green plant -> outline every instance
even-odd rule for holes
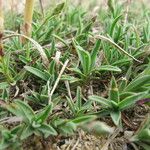
[[[70,109],[72,113],[73,117],[81,116],[85,114],[85,112],[88,113],[88,111],[92,108],[91,101],[83,101],[82,95],[81,93],[81,89],[82,88],[78,87],[76,92],[76,96],[74,100],[68,97],[67,96],[67,101]]]
[[[140,80],[135,79],[128,84],[125,89],[130,91],[127,92],[127,91],[123,93],[123,92],[121,93],[116,82],[115,78],[113,77],[112,76],[111,83],[108,98],[108,99],[98,96],[93,95],[88,97],[90,100],[95,101],[103,106],[101,107],[104,108],[106,113],[106,114],[110,114],[111,117],[115,125],[116,125],[120,127],[122,126],[121,121],[121,112],[129,108],[133,107],[136,103],[137,102],[142,99],[146,98],[149,94],[149,92],[148,91],[134,92],[131,90],[136,90],[136,87],[141,88],[145,85],[144,83],[149,81],[150,76],[144,78],[145,80],[145,82],[141,82],[140,76],[138,79]]]
[[[139,128],[129,140],[131,142],[136,143],[136,144],[141,146],[142,147],[146,150],[148,150],[150,147],[150,139],[149,141],[150,137],[150,117],[148,114],[145,119],[142,123]]]
[[[0,64],[0,72],[5,80],[8,82],[6,83],[13,84],[14,84],[14,80],[12,74],[12,73],[16,73],[15,72],[13,69],[12,67],[11,69],[10,62],[10,54],[8,53],[9,54],[5,54],[5,56],[1,59]]]
[[[18,117],[20,117],[23,123],[20,125],[18,127],[19,136],[21,140],[25,139],[30,136],[34,134],[40,136],[48,137],[50,135],[57,135],[57,133],[55,129],[49,124],[46,123],[46,121],[49,115],[52,111],[53,106],[52,105],[48,105],[42,110],[41,110],[37,113],[34,112],[30,106],[26,103],[19,100],[16,100],[15,102],[6,106],[6,109]]]
[[[100,48],[101,41],[99,40],[98,40],[95,45],[95,46],[91,52],[90,54],[89,52],[84,50],[81,46],[75,44],[75,47],[77,51],[78,55],[81,65],[79,67],[71,68],[71,71],[74,71],[79,77],[79,79],[78,80],[84,82],[82,83],[86,83],[92,76],[94,74],[97,72],[106,71],[117,72],[121,72],[120,68],[116,67],[117,66],[106,65],[96,66],[96,63],[98,52]],[[77,80],[76,78],[75,81],[77,81]],[[72,80],[71,82],[73,82]]]
[[[30,1],[26,0],[24,18],[19,14],[8,11],[2,14],[2,1],[0,0],[0,37],[0,72],[0,149],[20,149],[32,142],[29,137],[34,137],[35,141],[34,145],[40,142],[44,150],[46,140],[46,146],[51,145],[53,139],[58,143],[59,140],[74,139],[73,135],[78,136],[81,130],[90,134],[94,134],[99,141],[104,138],[99,136],[105,135],[104,141],[109,138],[102,149],[115,142],[121,139],[127,140],[128,144],[124,142],[122,145],[130,149],[128,146],[142,147],[149,150],[149,117],[139,126],[142,119],[149,112],[150,92],[150,56],[149,45],[150,35],[149,6],[142,4],[138,1],[133,1],[126,5],[123,1],[113,0],[107,0],[108,7],[104,7],[103,3],[97,4],[101,8],[95,7],[96,1],[84,1],[90,4],[90,8],[87,10],[81,6],[77,6],[69,1],[63,2],[52,8],[54,5],[47,6],[43,15],[36,4],[33,12],[34,0]],[[126,138],[124,132],[130,130],[133,135]],[[23,24],[23,34],[21,34],[22,28],[19,27]],[[5,15],[5,30],[3,24]],[[70,144],[69,149],[75,149]],[[23,37],[23,41],[19,40]],[[121,133],[119,133],[122,127]],[[110,143],[113,138],[114,140]]]
[[[4,55],[3,48],[3,39],[2,41],[3,36],[4,24],[3,11],[3,2],[4,1],[0,0],[0,57],[2,57]],[[0,59],[1,59],[2,58],[0,58]]]
[[[14,150],[17,148],[21,149],[18,147],[20,146],[20,142],[17,136],[17,131],[16,133],[17,129],[16,131],[17,128],[15,128],[11,130],[9,130],[5,128],[2,126],[0,128],[1,129],[0,136],[1,141],[0,144],[0,149],[2,150],[6,149],[10,149],[10,148]]]
[[[83,124],[83,126],[87,123],[91,122],[96,119],[96,116],[94,115],[86,115],[82,116],[76,117],[73,119],[65,119],[57,118],[59,117],[54,118],[53,122],[53,126],[58,129],[58,132],[64,135],[70,135],[74,133],[77,129],[77,128],[82,126]]]

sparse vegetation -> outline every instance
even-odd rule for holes
[[[0,0],[0,150],[33,149],[59,149],[93,149],[105,150],[109,149],[120,150],[126,149],[131,150],[150,150],[150,115],[149,111],[150,101],[150,11],[150,5],[144,1],[129,1],[109,0],[101,5],[96,1],[91,1],[90,6],[87,10],[80,4],[74,5],[69,1],[62,1],[54,7],[50,6],[44,9],[42,1],[39,1],[40,6],[34,4],[38,3],[33,0],[26,0],[24,13],[20,14],[9,11],[5,12],[3,8],[3,1]],[[90,145],[85,144],[84,138],[88,136]]]

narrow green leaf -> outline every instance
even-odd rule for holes
[[[70,68],[70,70],[75,72],[76,73],[81,77],[85,77],[85,75],[83,74],[79,68]]]
[[[44,134],[45,139],[46,138],[50,135],[55,135],[56,137],[57,133],[56,131],[51,125],[43,124],[39,127],[38,126],[38,131],[39,131],[43,134]]]
[[[67,80],[71,83],[78,82],[81,80],[78,78],[76,78],[72,76],[66,75],[62,75],[61,80]]]
[[[119,126],[121,121],[121,112],[119,111],[112,111],[110,114],[113,121],[116,126]]]
[[[20,140],[23,140],[27,138],[32,135],[34,130],[32,130],[34,129],[30,127],[32,126],[28,126],[24,128],[20,138],[22,139]]]
[[[40,37],[40,43],[42,43],[42,45],[45,45],[49,43],[50,42],[50,38],[55,28],[54,26],[48,28],[47,29],[44,33],[44,35]]]
[[[119,98],[119,92],[117,83],[114,77],[112,77],[111,82],[109,93],[109,99],[110,99],[118,103],[120,99]]]
[[[61,3],[57,5],[56,8],[54,8],[52,15],[53,17],[53,15],[57,15],[61,13],[65,5],[65,3]]]
[[[49,72],[52,76],[55,72],[56,61],[52,60],[49,65]]]
[[[101,44],[101,40],[97,40],[97,41],[91,53],[91,70],[95,65],[98,52],[100,49]]]
[[[24,68],[31,73],[42,79],[46,81],[48,81],[50,77],[50,74],[46,73],[48,72],[43,72],[40,70],[36,68],[28,66],[25,66]]]
[[[89,22],[85,25],[84,26],[84,27],[82,31],[83,35],[85,33],[87,33],[91,30],[92,26],[96,20],[96,17],[98,16],[95,16],[89,20],[91,21]]]
[[[111,101],[108,100],[102,97],[94,95],[90,96],[89,95],[89,100],[98,102],[100,104],[104,107],[107,107],[112,108],[112,106]]]
[[[53,105],[52,104],[47,106],[46,106],[43,111],[39,113],[35,116],[37,116],[37,122],[43,123],[48,117],[49,115],[52,111]]]
[[[6,109],[12,113],[13,114],[17,116],[17,117],[21,117],[23,120],[23,121],[27,123],[28,122],[29,124],[34,116],[34,113],[31,107],[25,103],[20,100],[16,100],[16,101],[10,104],[8,104],[6,105]]]
[[[19,107],[18,105],[14,103],[11,103],[6,105],[6,109],[13,114],[24,119],[26,119],[26,117],[24,113]]]
[[[77,87],[76,98],[76,105],[80,111],[81,108],[82,106],[81,91],[81,88],[79,87]]]
[[[55,34],[53,34],[51,35],[60,41],[65,45],[68,47],[69,47],[68,43],[62,38],[59,36]]]
[[[23,62],[25,64],[29,63],[30,61],[27,57],[20,55],[19,56],[19,60]]]
[[[67,97],[66,96],[68,104],[71,110],[74,115],[76,114],[76,110],[75,105],[71,99]]]
[[[131,61],[132,60],[127,58],[123,58],[120,60],[115,60],[114,63],[113,61],[111,65],[116,66],[123,66],[129,64]]]
[[[139,89],[140,88],[142,87],[140,86],[144,86],[144,84],[150,83],[150,75],[144,75],[142,76],[137,78],[131,81],[130,84],[123,90],[126,91],[133,92]]]
[[[95,119],[96,119],[96,116],[94,115],[88,115],[84,116],[78,117],[72,120],[71,121],[76,124],[79,124],[86,123]]]
[[[143,98],[145,98],[145,95],[146,97],[148,93],[146,92],[141,92],[143,93],[139,93],[128,97],[121,101],[118,105],[120,110],[124,110],[131,107],[139,100]]]
[[[142,141],[146,141],[144,142],[149,141],[150,143],[149,138],[150,140],[150,129],[148,128],[146,128],[142,130],[138,135],[139,140]]]
[[[120,25],[117,31],[116,32],[114,39],[115,42],[117,43],[118,42],[120,37],[121,37],[122,26]]]
[[[44,50],[41,45],[31,38],[22,34],[15,33],[15,31],[12,35],[12,31],[10,32],[11,31],[6,31],[6,33],[11,33],[11,36],[14,37],[16,36],[23,37],[26,39],[27,39],[33,44],[34,44],[38,51],[41,57],[44,64],[45,65],[47,66],[49,63],[49,61],[46,55]]]
[[[123,92],[118,96],[120,96],[120,100],[122,100],[130,96],[135,95],[135,92]]]
[[[91,57],[88,51],[86,51],[80,46],[76,46],[77,51],[79,58],[80,59],[84,74],[87,75],[90,73],[91,69]]]
[[[108,42],[113,45],[113,46],[117,48],[116,51],[117,49],[120,53],[121,52],[134,60],[141,63],[141,61],[137,60],[135,57],[130,54],[125,50],[122,48],[112,40],[102,35],[98,35],[97,38],[98,39],[100,39]]]
[[[121,72],[121,69],[115,66],[107,65],[103,65],[98,68],[96,68],[96,70],[101,71],[110,71],[117,72]]]
[[[1,82],[0,85],[0,89],[5,89],[10,86],[9,85],[7,82]]]
[[[109,33],[112,38],[114,31],[114,30],[117,23],[122,16],[121,14],[120,16],[116,17],[112,23],[111,25],[110,32]]]
[[[26,103],[20,100],[16,100],[15,103],[16,104],[17,104],[20,109],[24,112],[26,119],[27,117],[30,122],[31,122],[35,114],[34,113],[34,112],[30,106]]]
[[[62,134],[68,135],[69,133],[69,135],[73,134],[77,127],[77,125],[71,121],[70,121],[66,123],[65,124],[60,126],[59,129],[60,130]]]

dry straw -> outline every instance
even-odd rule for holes
[[[26,0],[25,6],[24,17],[24,35],[28,37],[31,37],[32,27],[32,19],[33,15],[34,5],[35,0]]]
[[[4,55],[3,50],[3,42],[2,37],[3,39],[4,24],[3,10],[3,0],[0,0],[0,57],[2,57]]]

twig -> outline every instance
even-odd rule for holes
[[[119,134],[120,130],[121,129],[116,129],[116,130],[112,135],[103,146],[101,149],[102,150],[108,150],[108,147],[109,145],[115,137]]]
[[[1,120],[0,119],[0,124],[6,123],[11,124],[15,122],[21,122],[22,120],[22,118],[20,117],[9,117],[5,118]]]
[[[95,37],[96,39],[100,39],[106,41],[110,43],[115,47],[121,52],[123,53],[137,62],[142,63],[142,62],[137,59],[127,52],[117,44],[112,40],[111,39],[106,37],[102,35],[96,35]]]
[[[49,95],[49,105],[51,102],[52,96],[57,86],[64,71],[69,61],[68,59],[67,59],[64,64],[58,76],[57,80],[56,80],[54,85]]]
[[[4,23],[3,10],[3,0],[0,0],[0,57],[3,57],[4,56],[3,47],[3,37],[4,27]]]
[[[76,148],[79,143],[79,138],[73,147],[72,150],[75,150]]]
[[[45,66],[48,66],[49,62],[49,61],[45,52],[43,48],[38,42],[31,38],[26,36],[27,35],[19,34],[14,32],[15,33],[8,36],[4,38],[7,39],[5,38],[9,38],[19,36],[19,37],[23,37],[27,39],[33,44],[34,44],[34,45],[37,49],[40,55]],[[5,32],[5,33],[9,33],[9,34],[13,32],[6,31]]]
[[[127,0],[126,4],[127,3],[126,9],[124,22],[124,27],[126,25],[128,17],[129,10],[129,6],[131,2],[131,0]]]
[[[69,83],[68,81],[65,81],[65,85],[67,89],[69,97],[72,101],[73,101],[70,88]]]
[[[73,140],[68,143],[70,143],[66,150],[70,150],[71,145],[74,143],[74,139],[71,139]]]

